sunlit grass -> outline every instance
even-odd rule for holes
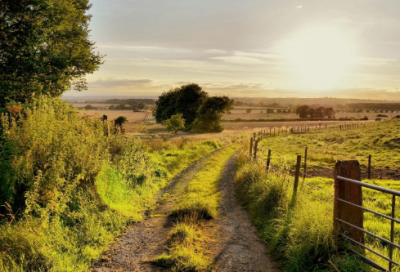
[[[172,214],[176,219],[177,223],[173,229],[171,235],[169,250],[168,254],[164,254],[154,259],[153,262],[158,265],[169,268],[173,271],[208,271],[212,264],[212,260],[203,252],[206,250],[199,241],[204,238],[202,224],[203,220],[210,220],[218,217],[218,210],[220,198],[219,184],[225,164],[232,156],[236,152],[237,146],[232,146],[224,149],[211,157],[206,163],[200,172],[197,173],[179,197],[173,209]]]

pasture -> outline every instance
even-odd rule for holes
[[[337,160],[358,160],[361,165],[362,178],[365,182],[397,191],[400,191],[398,165],[400,161],[397,151],[400,147],[397,142],[400,131],[400,121],[392,120],[385,122],[379,122],[341,131],[337,128],[333,128],[301,134],[287,134],[266,138],[260,142],[258,166],[241,162],[239,168],[237,186],[241,199],[253,217],[254,222],[259,228],[262,236],[277,254],[287,271],[296,271],[300,268],[321,271],[329,270],[328,260],[332,261],[343,271],[353,271],[357,269],[363,271],[374,271],[370,268],[358,262],[350,255],[338,254],[333,236],[333,213],[334,193],[333,168]],[[392,196],[364,188],[362,200],[365,207],[391,217]],[[385,239],[390,240],[390,221],[368,212],[364,212],[364,229]],[[385,256],[389,256],[389,244],[365,233],[365,245]],[[294,172],[297,154],[302,156],[299,189],[295,204],[289,204],[292,195],[294,183]],[[389,262],[366,250],[365,255],[378,264],[387,268]],[[372,178],[367,180],[368,155],[372,155]],[[265,169],[268,151],[271,150],[271,166],[268,177]],[[394,229],[394,243],[400,244],[400,228],[396,225]],[[263,207],[258,203],[267,203],[273,196],[277,197],[271,207]],[[400,262],[400,255],[398,249],[394,249],[393,261]],[[308,147],[307,162],[307,169],[304,168],[305,147]],[[262,218],[265,210],[269,211],[269,216]],[[242,152],[248,153],[248,144]],[[262,195],[253,195],[253,192],[262,192]],[[400,205],[397,201],[396,210],[400,209]],[[248,181],[252,185],[244,185]],[[398,266],[392,271],[398,271]],[[253,181],[248,180],[251,176]]]

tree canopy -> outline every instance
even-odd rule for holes
[[[166,128],[174,134],[177,134],[178,131],[185,128],[184,124],[185,122],[186,121],[182,118],[182,114],[177,114],[172,116],[171,117],[171,118],[165,121],[165,124]]]
[[[95,43],[89,39],[89,23],[91,16],[86,13],[92,7],[88,0],[1,0],[0,6],[0,107],[10,100],[21,102],[29,101],[32,96],[43,94],[53,96],[59,96],[65,91],[72,88],[79,91],[86,89],[86,82],[84,76],[97,70],[102,62],[103,56],[95,52]]]
[[[197,117],[198,111],[200,107],[209,95],[197,84],[188,84],[171,90],[162,94],[159,98],[156,103],[156,108],[155,115],[157,122],[161,123],[168,119],[173,115],[181,113],[185,121],[185,125],[188,129],[190,127]]]
[[[154,112],[157,122],[161,123],[171,118],[173,115],[180,114],[185,121],[185,126],[187,130],[193,129],[197,131],[211,131],[218,132],[224,130],[220,124],[223,113],[229,113],[235,101],[226,96],[216,97],[209,97],[207,93],[197,84],[187,84],[163,93],[156,102],[156,108]]]
[[[315,109],[310,107],[307,105],[303,105],[298,107],[297,106],[296,113],[301,118],[324,118],[326,117],[330,119],[335,117],[335,112],[333,108],[331,107],[327,108],[323,107],[319,107]]]
[[[196,131],[209,132],[219,132],[223,131],[223,127],[221,125],[221,120],[224,113],[230,113],[230,110],[233,108],[234,100],[233,100],[226,96],[220,96],[218,97],[211,97],[207,98],[205,102],[201,106],[198,113],[198,116],[193,125],[193,129]]]

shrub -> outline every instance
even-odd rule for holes
[[[175,114],[177,115],[172,115],[170,119],[166,120],[165,123],[164,123],[167,129],[167,130],[171,131],[171,133],[175,134],[180,130],[184,129],[185,127],[185,119],[182,118],[183,115],[181,114]]]
[[[31,108],[25,108],[19,119],[12,116],[3,115],[1,119],[1,125],[4,131],[3,140],[0,149],[0,167],[2,174],[0,178],[1,187],[0,198],[0,203],[8,203],[12,206],[14,211],[23,210],[27,206],[27,211],[39,214],[47,210],[52,213],[59,213],[67,209],[67,203],[71,200],[72,194],[78,186],[85,184],[93,184],[95,177],[100,170],[102,163],[107,157],[106,149],[109,142],[105,133],[107,129],[101,121],[79,116],[75,109],[57,99],[48,99],[44,98],[35,101]]]

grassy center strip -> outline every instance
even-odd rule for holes
[[[221,198],[221,194],[219,190],[219,184],[225,165],[237,150],[237,145],[226,148],[218,152],[208,160],[201,171],[197,173],[193,179],[186,188],[175,204],[172,214],[176,219],[176,223],[171,233],[171,237],[169,243],[169,252],[156,258],[152,261],[157,265],[168,268],[174,271],[205,271],[212,265],[212,261],[206,254],[201,242],[205,238],[203,226],[206,221],[212,220],[218,217],[219,202]]]

